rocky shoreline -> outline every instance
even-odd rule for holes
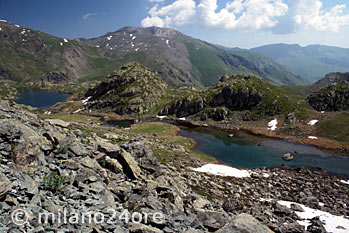
[[[1,207],[0,232],[216,232],[306,232],[306,228],[298,223],[302,220],[295,212],[302,210],[298,205],[288,208],[278,203],[279,200],[294,202],[339,216],[348,216],[349,185],[343,182],[342,178],[300,168],[287,170],[277,169],[256,169],[251,172],[251,176],[242,178],[219,176],[196,172],[189,168],[202,166],[206,162],[194,157],[183,157],[169,156],[166,162],[159,160],[152,151],[159,147],[166,147],[157,136],[147,136],[131,138],[124,134],[111,134],[113,128],[101,127],[90,122],[81,122],[69,123],[58,120],[44,121],[16,105],[10,106],[8,102],[2,100],[0,111],[1,162],[0,169],[0,203]],[[52,219],[45,224],[38,224],[38,214],[46,212],[59,213],[65,209],[71,213],[78,212],[99,211],[107,216],[111,217],[107,210],[111,208],[120,216],[124,211],[152,214],[159,212],[165,216],[162,224],[152,221],[138,223],[121,221],[110,224],[106,223],[94,224],[54,222]],[[11,213],[18,209],[24,209],[28,214],[28,224],[17,226],[11,219]],[[309,220],[308,232],[326,232],[325,225],[317,217]],[[127,141],[119,146],[113,143],[113,137]],[[169,147],[169,153],[181,151],[176,147]],[[338,226],[338,232],[345,232],[344,226]],[[96,133],[84,130],[96,128]],[[55,185],[46,180],[53,179]]]

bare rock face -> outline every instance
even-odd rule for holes
[[[88,104],[89,108],[97,109],[101,111],[110,112],[114,112],[121,115],[127,114],[131,115],[136,114],[142,114],[146,113],[158,103],[167,90],[167,84],[163,81],[160,78],[157,74],[137,63],[130,63],[120,68],[122,69],[113,72],[111,76],[108,77],[110,81],[103,82],[95,88],[88,90],[85,96],[87,97],[91,97]]]
[[[50,73],[46,73],[37,78],[37,80],[35,81],[42,82],[42,81],[46,82],[55,83],[53,84],[68,82],[70,80],[68,76],[64,73],[60,72],[48,72]]]

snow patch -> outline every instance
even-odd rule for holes
[[[163,119],[167,117],[165,116],[161,116],[157,115],[156,117],[159,119]]]
[[[166,44],[168,45],[169,44],[169,40],[166,40]]]
[[[0,28],[0,31],[2,31],[2,28]]]
[[[68,40],[67,39],[63,39],[65,43],[68,43]]]
[[[78,113],[84,109],[79,109],[73,112],[74,113]]]
[[[113,36],[110,36],[108,37],[107,38],[108,41],[112,39]]]
[[[130,34],[130,37],[133,37],[133,34]]]
[[[60,45],[63,46],[63,44],[64,43],[60,42]]]
[[[109,43],[108,44],[107,42],[106,47],[109,47]]]
[[[44,114],[49,115],[51,114],[51,111],[45,111]]]
[[[324,112],[326,111],[321,111],[322,114],[326,113]]]
[[[242,170],[235,168],[223,165],[215,164],[207,164],[199,168],[193,168],[192,170],[199,172],[207,173],[216,175],[233,177],[240,178],[250,177],[250,175],[249,171],[245,170]]]
[[[8,22],[5,20],[0,20],[0,22]]]
[[[19,28],[21,26],[17,25],[14,25],[14,26]]]
[[[187,119],[184,117],[178,119],[181,121],[185,121]]]
[[[22,29],[24,30],[20,33],[23,35],[26,33],[25,29]]]
[[[135,40],[136,38],[136,36],[134,36],[133,35],[132,40]]]
[[[84,105],[88,103],[87,102],[93,97],[91,96],[89,97],[85,98],[87,99],[82,100],[82,102]]]
[[[349,185],[349,179],[348,181],[342,180],[340,180],[341,183]]]
[[[281,205],[288,206],[286,207],[291,208],[291,204],[296,204],[300,206],[304,209],[304,212],[300,212],[296,211],[294,212],[301,218],[305,220],[299,221],[298,222],[299,224],[304,226],[306,227],[310,225],[310,221],[309,220],[315,217],[319,217],[320,219],[324,224],[324,226],[327,232],[340,233],[344,233],[349,231],[349,219],[348,219],[343,216],[336,216],[324,211],[313,209],[297,203],[286,201],[279,201],[277,202]]]
[[[97,45],[94,47],[98,48],[101,46]]]
[[[135,51],[137,52],[139,49],[140,48],[136,48]]]
[[[315,136],[310,136],[307,138],[314,140],[319,139]]]
[[[278,122],[276,118],[275,119],[269,122],[268,125],[268,130],[275,131],[277,127]]]
[[[318,121],[319,120],[312,120],[308,122],[307,125],[311,125],[311,126],[315,125]]]

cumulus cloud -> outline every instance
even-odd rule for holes
[[[89,12],[89,13],[84,14],[82,18],[82,19],[86,20],[91,17],[96,16],[99,14],[97,13],[93,13]]]
[[[181,26],[189,23],[191,18],[195,15],[195,9],[196,5],[194,0],[177,0],[169,5],[161,7],[157,5],[151,8],[148,12],[150,16],[147,17],[141,21],[141,25],[145,27],[154,26],[162,27]]]
[[[141,25],[145,27],[153,26],[164,27],[174,27],[192,24],[214,28],[231,29],[244,29],[251,30],[268,29],[277,34],[284,34],[293,32],[299,30],[310,28],[320,31],[327,31],[338,32],[342,26],[349,25],[349,15],[344,13],[345,4],[336,5],[331,8],[323,9],[323,1],[318,0],[229,0],[223,8],[219,8],[216,0],[200,0],[197,5],[194,0],[174,0],[171,4],[160,6],[157,4],[148,11],[149,16],[145,18],[141,21]],[[163,0],[150,0],[148,1],[158,2]]]
[[[203,20],[205,24],[209,26],[222,28],[229,29],[241,28],[246,29],[256,29],[267,28],[275,26],[278,22],[277,17],[284,15],[288,10],[288,6],[280,0],[237,0],[227,3],[226,7],[217,12],[218,5],[217,4],[217,0],[202,0],[198,6],[198,14],[199,18]]]
[[[299,2],[295,15],[293,18],[296,24],[301,25],[308,27],[314,28],[315,30],[322,31],[327,31],[338,32],[342,26],[349,25],[349,15],[343,13],[344,9],[346,8],[346,4],[336,5],[325,12],[323,9],[323,3],[319,0],[303,0]]]
[[[194,22],[198,22],[206,26],[219,28],[232,29],[238,28],[249,29],[257,29],[275,26],[278,22],[277,17],[284,15],[288,10],[288,6],[280,0],[236,0],[228,2],[224,8],[218,11],[217,0],[201,0],[197,6],[194,0],[177,0],[166,6],[160,7],[156,5],[148,11],[149,16],[142,20],[142,26],[157,26],[161,27],[180,26],[190,24]]]

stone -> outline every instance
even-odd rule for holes
[[[106,156],[105,159],[105,167],[115,173],[119,173],[123,172],[123,168],[121,164],[116,159],[112,159],[108,156]]]
[[[134,159],[131,154],[122,149],[117,153],[117,159],[120,164],[121,164],[126,175],[131,179],[137,179],[141,177],[141,170],[138,165]]]
[[[0,172],[0,199],[3,199],[12,188],[12,184],[11,183],[8,179],[4,174]]]
[[[46,119],[45,122],[47,122],[51,124],[51,125],[58,126],[62,128],[68,128],[70,125],[70,123],[59,119]]]
[[[240,214],[230,223],[225,226],[221,229],[215,232],[218,233],[273,233],[273,231],[271,230],[266,226],[261,223],[256,219],[250,215],[248,214]]]
[[[290,153],[287,153],[282,156],[282,157],[285,161],[289,161],[293,160],[294,156]]]
[[[119,151],[120,149],[121,148],[117,145],[114,145],[99,137],[96,137],[96,143],[99,151],[109,154],[111,153],[115,153]]]
[[[161,233],[164,232],[157,228],[149,226],[143,224],[129,223],[128,228],[130,233]]]
[[[235,199],[228,199],[224,201],[222,207],[226,212],[230,212],[233,213],[237,211],[242,210],[244,206],[243,205],[239,200]]]

